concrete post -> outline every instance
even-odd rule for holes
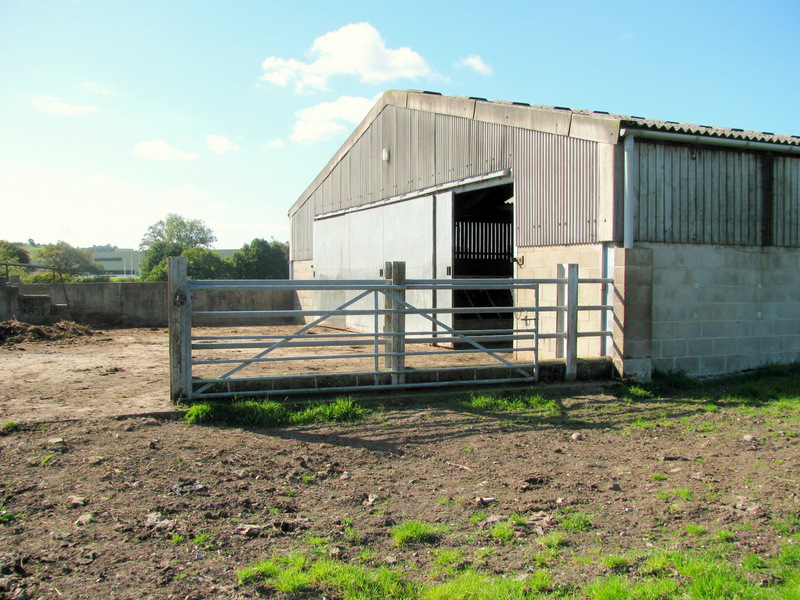
[[[649,382],[652,376],[652,303],[653,263],[652,250],[647,248],[616,248],[614,254],[614,305],[613,358],[617,370],[623,378]]]
[[[575,381],[577,378],[577,352],[578,306],[578,292],[579,270],[578,264],[561,265],[566,271],[567,276],[566,295],[566,305],[567,309],[565,322],[566,330],[565,358],[566,360],[565,381]]]
[[[170,396],[173,402],[191,399],[191,297],[186,283],[187,261],[185,257],[170,257],[168,265],[168,293],[167,297],[168,309],[169,331],[170,383]]]

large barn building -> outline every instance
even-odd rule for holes
[[[385,261],[406,261],[409,278],[478,277],[488,275],[523,278],[555,277],[558,264],[578,263],[582,277],[614,277],[613,346],[596,339],[582,338],[579,355],[612,354],[622,375],[647,379],[653,368],[702,375],[738,371],[770,363],[790,363],[800,360],[800,137],[680,123],[572,109],[454,97],[419,91],[387,91],[291,209],[291,269],[295,279],[376,279]],[[602,328],[600,313],[585,313],[586,329]],[[543,358],[556,353],[555,344],[543,347]],[[309,295],[300,299],[307,306],[315,301]]]

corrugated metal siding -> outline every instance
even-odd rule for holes
[[[761,244],[761,197],[762,183],[761,160],[757,154],[698,147],[678,146],[636,141],[638,212],[636,218],[635,239],[648,242],[753,245]]]
[[[597,143],[562,136],[527,130],[516,130],[514,139],[513,168],[515,179],[516,241],[518,246],[539,246],[593,243],[597,241],[597,213],[598,209],[597,178]]]
[[[775,156],[773,164],[773,232],[775,245],[796,247],[800,246],[800,158],[784,156]]]
[[[312,199],[310,199],[292,216],[291,237],[290,250],[291,260],[310,260],[313,256],[312,250],[313,244],[313,219],[314,213]]]

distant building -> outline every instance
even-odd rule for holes
[[[622,374],[648,378],[652,368],[681,371],[695,375],[731,372],[768,364],[800,361],[800,137],[687,124],[565,108],[528,105],[415,91],[387,91],[291,208],[291,270],[297,279],[376,279],[385,261],[406,261],[408,278],[498,277],[554,278],[558,264],[578,263],[582,277],[611,277],[615,279],[613,357]],[[581,330],[596,331],[601,327],[599,311],[581,313]],[[586,357],[603,352],[595,338],[581,338],[578,351]],[[543,342],[542,358],[556,349]],[[316,300],[310,295],[301,299],[307,309]]]

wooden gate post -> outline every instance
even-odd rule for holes
[[[405,306],[397,300],[393,300],[393,332],[400,335],[394,335],[395,343],[395,366],[394,371],[397,371],[392,376],[392,384],[405,384]],[[401,261],[396,261],[392,263],[391,275],[393,286],[401,286],[401,289],[395,290],[394,295],[404,302],[406,298],[406,263]]]
[[[170,394],[172,402],[191,399],[191,299],[187,284],[187,261],[185,257],[170,257],[168,263],[168,277],[167,294],[169,329]]]
[[[566,310],[565,329],[566,336],[565,353],[566,365],[565,374],[565,381],[575,381],[577,378],[577,357],[578,303],[578,292],[579,270],[578,264],[570,264],[565,265],[567,278],[566,301],[567,312]]]
[[[391,378],[392,385],[405,384],[405,322],[404,305],[396,299],[385,296],[384,308],[392,311],[384,316],[384,332],[388,334],[386,348],[389,355],[385,358],[384,366],[392,371]],[[386,284],[395,287],[400,285],[402,289],[393,289],[390,293],[405,302],[406,263],[401,261],[387,262],[384,268],[384,276]]]

